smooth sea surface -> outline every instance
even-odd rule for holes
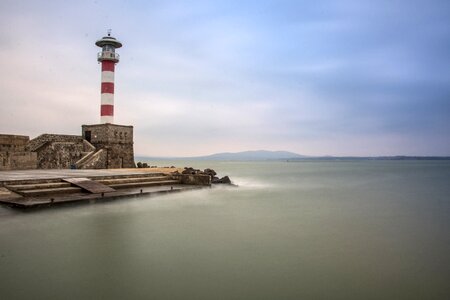
[[[172,165],[214,169],[221,175],[228,175],[240,187],[220,187],[154,197],[127,199],[112,202],[24,212],[0,206],[0,299],[450,299],[450,161],[364,161],[254,162],[175,162],[148,162],[153,165],[164,166]]]

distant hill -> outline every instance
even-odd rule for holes
[[[274,160],[300,159],[308,157],[296,153],[285,151],[276,151],[258,150],[256,151],[247,151],[232,153],[228,152],[212,154],[212,155],[192,157],[135,157],[136,161],[155,160],[201,160],[224,161],[251,161]]]
[[[167,160],[165,159],[174,160],[221,160],[236,161],[277,160],[285,160],[290,159],[294,160],[298,159],[307,158],[308,156],[301,155],[296,153],[285,151],[277,151],[257,150],[257,151],[229,152],[217,153],[209,155],[204,156],[186,157],[147,157],[141,156],[135,157],[136,161],[155,160],[160,160],[158,159]]]
[[[232,153],[228,152],[222,153],[218,153],[206,156],[194,157],[191,159],[210,160],[235,160],[239,161],[258,160],[275,160],[296,159],[305,158],[307,157],[296,153],[285,151],[276,151],[259,150],[255,151],[248,151]]]

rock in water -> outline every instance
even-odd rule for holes
[[[232,184],[232,183],[229,177],[227,176],[226,176],[222,177],[223,178],[213,180],[212,183],[219,184]]]
[[[212,169],[207,168],[208,169],[206,169],[202,172],[206,175],[208,175],[212,178],[210,179],[214,179],[214,178],[217,173]]]
[[[181,174],[198,175],[206,175],[210,176],[211,180],[211,183],[216,184],[226,184],[233,185],[229,177],[225,176],[221,178],[216,177],[217,173],[212,169],[207,168],[203,171],[199,170],[200,169],[195,169],[191,167],[185,167]]]
[[[196,174],[200,174],[200,170],[192,168],[193,167],[185,167],[185,168],[182,172],[182,174],[190,174],[194,175]]]

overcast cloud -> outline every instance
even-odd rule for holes
[[[111,28],[112,34],[125,45],[117,51],[122,59],[116,67],[115,124],[134,125],[136,155],[173,156],[203,155],[217,152],[261,149],[274,150],[288,150],[308,155],[450,155],[450,1],[349,1],[34,1],[2,0],[0,4],[0,133],[26,134],[32,138],[42,133],[80,134],[80,124],[95,124],[99,122],[100,96],[100,67],[95,60],[98,49],[94,43]]]

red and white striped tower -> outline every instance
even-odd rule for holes
[[[101,119],[100,123],[104,124],[107,123],[114,123],[114,74],[115,64],[119,62],[119,55],[115,53],[115,49],[122,47],[122,43],[120,42],[110,35],[110,29],[107,35],[102,38],[95,43],[97,46],[102,48],[102,51],[98,53],[98,62],[101,62],[102,67],[101,80]]]

